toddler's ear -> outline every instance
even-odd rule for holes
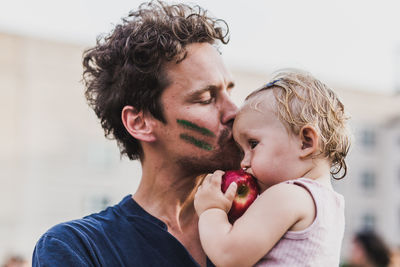
[[[154,124],[155,119],[151,116],[149,112],[144,112],[142,111],[138,112],[134,107],[130,106],[125,106],[122,111],[121,118],[124,125],[126,129],[130,134],[132,136],[138,140],[146,142],[152,142],[156,140],[153,130]]]
[[[318,149],[319,137],[317,132],[314,127],[310,126],[305,126],[299,131],[299,136],[301,140],[302,145],[301,150],[301,158],[306,158],[310,156],[315,153]]]

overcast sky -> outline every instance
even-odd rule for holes
[[[198,4],[210,10],[214,16],[225,19],[230,27],[231,41],[222,51],[227,64],[232,68],[269,74],[279,68],[293,67],[305,69],[324,81],[351,87],[357,89],[377,91],[388,93],[394,92],[396,85],[400,87],[400,1],[342,0],[274,0],[239,1],[227,0],[200,0],[196,1],[184,1]],[[93,45],[97,35],[108,31],[133,9],[143,1],[131,0],[70,0],[66,1],[46,0],[0,0],[0,31],[19,34],[25,34],[86,45]]]

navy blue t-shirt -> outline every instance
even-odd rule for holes
[[[58,224],[46,232],[39,240],[34,250],[32,262],[34,266],[175,266],[183,266],[187,267],[194,266],[199,266],[180,242],[168,232],[166,224],[148,213],[143,209],[128,195],[118,204],[99,213],[90,215],[81,219]],[[207,266],[213,266],[209,259]]]

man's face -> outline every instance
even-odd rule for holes
[[[230,92],[234,86],[231,75],[225,67],[219,54],[214,47],[207,43],[195,43],[187,46],[187,57],[178,64],[174,62],[167,63],[165,70],[170,83],[161,96],[161,102],[166,124],[160,122],[156,130],[159,153],[164,153],[172,163],[176,163],[189,174],[199,174],[213,171],[217,169],[225,170],[239,168],[240,153],[232,138],[232,123],[238,109],[230,98]]]

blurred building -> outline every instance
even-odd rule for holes
[[[344,90],[342,93],[353,116],[352,125],[354,136],[353,146],[348,159],[349,170],[348,175],[344,180],[335,182],[336,189],[346,197],[346,233],[343,251],[343,255],[349,254],[349,245],[355,232],[364,229],[375,230],[393,248],[400,248],[400,126],[400,95],[382,95],[370,93],[355,93]]]
[[[63,221],[81,217],[86,214],[100,210],[105,206],[118,202],[124,196],[135,191],[141,175],[139,163],[120,160],[118,148],[113,141],[106,140],[97,119],[85,102],[81,80],[82,70],[81,58],[84,47],[4,34],[0,34],[0,118],[1,123],[0,142],[0,266],[6,256],[13,255],[22,255],[30,259],[35,242],[50,226]]]
[[[0,37],[0,116],[1,120],[0,145],[0,264],[7,255],[21,255],[30,259],[35,242],[48,228],[57,223],[81,217],[109,205],[117,203],[124,196],[135,191],[141,175],[140,163],[121,159],[115,142],[105,139],[100,124],[92,111],[85,102],[81,80],[82,70],[81,65],[83,46],[12,35],[3,33]],[[360,228],[369,227],[377,229],[391,245],[400,245],[400,138],[400,96],[364,92],[340,86],[339,92],[352,116],[352,124],[355,134],[355,144],[349,157],[349,173],[345,179],[334,183],[339,192],[344,193],[346,200],[346,234],[343,254],[345,258],[351,235]],[[233,97],[237,104],[251,91],[267,81],[267,76],[235,70],[236,86]]]

